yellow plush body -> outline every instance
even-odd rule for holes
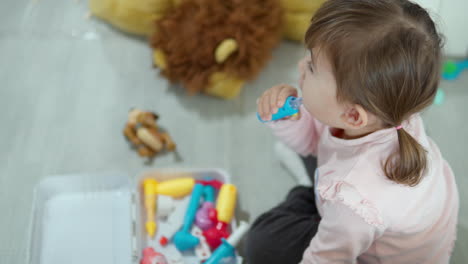
[[[102,19],[108,22],[114,26],[128,33],[148,36],[154,32],[154,21],[162,17],[174,7],[174,0],[89,0],[89,4],[90,10],[93,15]]]
[[[283,7],[285,9],[283,25],[283,34],[284,38],[291,40],[302,42],[304,38],[305,33],[309,25],[312,16],[318,8],[322,5],[325,0],[280,0]]]

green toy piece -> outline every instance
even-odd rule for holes
[[[461,61],[456,61],[458,62],[452,61],[448,61],[444,63],[443,68],[442,77],[446,80],[453,80],[457,79],[462,72],[466,69],[468,69],[468,60],[463,60]]]

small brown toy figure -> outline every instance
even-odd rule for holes
[[[157,125],[156,120],[159,118],[157,114],[137,109],[133,109],[129,111],[128,120],[123,132],[125,136],[137,150],[138,154],[142,157],[153,157],[164,150],[169,151],[175,151],[176,145],[168,133],[161,131]]]

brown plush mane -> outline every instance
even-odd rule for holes
[[[153,48],[161,49],[165,55],[167,68],[161,72],[172,82],[181,82],[187,89],[191,93],[202,91],[206,88],[211,73],[223,71],[243,80],[250,80],[256,77],[271,55],[272,50],[279,41],[281,30],[282,9],[277,0],[183,0],[181,4],[165,17],[156,22],[156,34],[152,35],[151,42]],[[214,55],[217,46],[226,38],[232,38],[236,40],[239,46],[238,50],[233,54],[222,64],[216,63]]]

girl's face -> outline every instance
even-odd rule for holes
[[[343,106],[337,101],[336,94],[337,87],[335,78],[333,74],[331,65],[328,59],[323,52],[317,52],[317,49],[313,49],[310,55],[305,56],[299,63],[299,70],[301,75],[299,84],[302,94],[304,107],[308,110],[311,115],[321,122],[331,127],[338,128],[343,128],[343,122],[340,117],[344,110]]]

